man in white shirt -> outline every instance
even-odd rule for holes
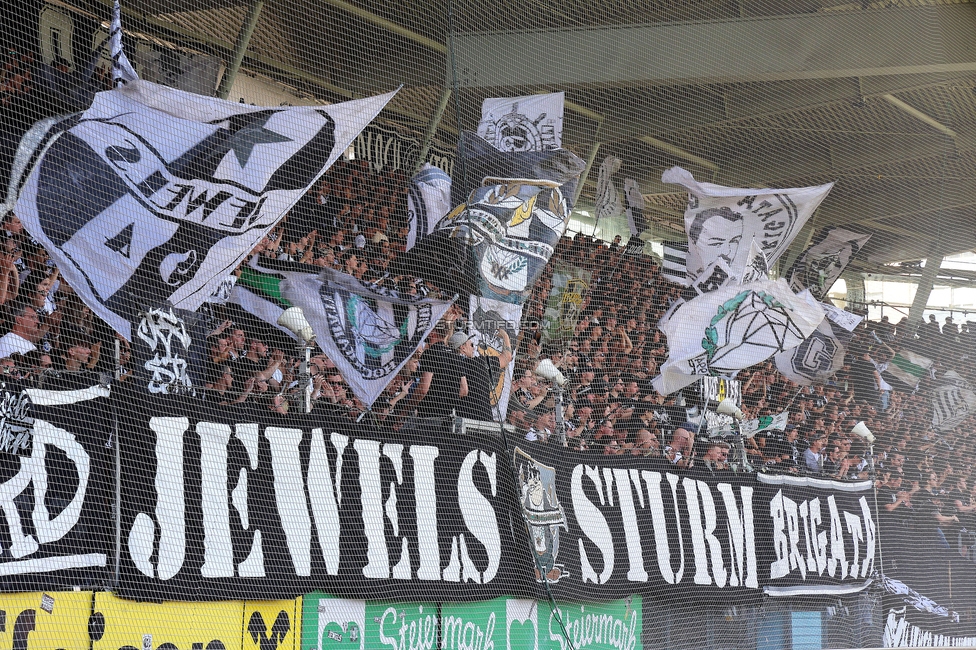
[[[8,317],[12,322],[11,331],[0,338],[0,358],[6,358],[15,353],[25,354],[36,349],[35,344],[40,335],[38,315],[34,308],[21,301],[16,301],[8,307]]]

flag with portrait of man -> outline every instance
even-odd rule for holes
[[[733,188],[696,181],[691,173],[679,167],[673,167],[662,174],[662,182],[681,185],[688,190],[688,203],[684,217],[689,242],[686,260],[687,283],[701,293],[706,293],[743,279],[753,258],[749,251],[751,243],[756,242],[771,268],[787,248],[832,188],[833,183],[813,187],[786,189],[757,189]]]

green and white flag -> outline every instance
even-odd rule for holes
[[[380,286],[364,282],[341,272],[303,264],[255,258],[238,280],[230,300],[255,316],[278,327],[277,319],[285,309],[291,306],[301,307],[316,335],[316,343],[333,362],[356,396],[365,404],[371,405],[417,350],[452,303],[419,295],[402,295]]]
[[[669,358],[661,368],[661,374],[652,383],[660,394],[669,394],[691,384],[701,376],[731,377],[740,370],[762,362],[777,353],[796,348],[814,332],[824,317],[824,310],[807,291],[797,296],[792,292],[784,279],[725,286],[698,296],[680,306],[660,328],[668,338]]]
[[[784,430],[788,422],[789,411],[784,412],[772,415],[768,415],[755,419],[741,422],[740,427],[741,434],[746,437],[753,437],[759,432],[769,430]]]
[[[917,387],[922,377],[928,374],[934,363],[932,359],[927,358],[907,350],[904,350],[895,354],[882,376],[895,390],[906,392],[913,392]]]

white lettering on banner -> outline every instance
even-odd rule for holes
[[[862,496],[858,502],[860,513],[843,512],[843,521],[834,496],[828,496],[829,530],[819,530],[823,524],[820,497],[798,504],[778,491],[770,503],[770,514],[773,524],[773,548],[776,559],[770,566],[770,578],[777,579],[789,576],[795,569],[805,581],[808,573],[821,576],[826,572],[832,579],[867,578],[873,572],[876,546],[876,526],[866,497]],[[853,549],[853,559],[849,564],[846,553],[848,538]],[[805,557],[799,545],[802,534]]]
[[[712,576],[709,575],[705,544],[706,540],[711,553],[711,562],[716,585],[721,588],[725,586],[727,578],[722,555],[722,545],[714,534],[717,523],[717,518],[714,501],[711,496],[708,484],[685,477],[682,483],[686,494],[692,533],[692,538],[696,570],[694,578],[695,584],[708,585],[712,584]]]
[[[41,419],[35,419],[33,427],[33,445],[30,456],[19,457],[19,470],[15,475],[0,485],[0,507],[5,517],[11,544],[9,549],[0,548],[0,553],[7,549],[14,559],[25,558],[42,549],[44,544],[61,540],[78,523],[86,496],[91,469],[91,461],[88,454],[72,433]],[[48,447],[60,450],[74,466],[79,479],[70,502],[52,519],[45,503],[48,486],[48,478],[45,463]],[[75,567],[106,566],[106,554],[91,554],[31,558],[14,562],[0,563],[0,575],[12,575],[43,572]],[[33,506],[31,515],[35,536],[25,534],[20,512],[14,499],[23,493],[33,483]]]
[[[614,536],[601,506],[615,507],[613,495],[617,495],[627,551],[627,579],[632,582],[648,582],[649,576],[644,561],[643,539],[637,521],[637,508],[650,511],[660,576],[669,584],[679,584],[684,574],[684,540],[680,523],[673,532],[669,530],[661,488],[662,473],[632,469],[605,468],[601,475],[600,468],[578,464],[571,475],[571,496],[577,523],[582,533],[578,543],[582,581],[603,584],[610,580],[615,568]],[[740,487],[742,506],[738,505],[733,487],[725,482],[715,486],[721,498],[717,502],[708,483],[687,478],[681,481],[687,503],[695,566],[695,584],[758,588],[758,577],[752,505],[753,487]],[[598,574],[582,537],[593,543],[601,553],[602,571]],[[666,477],[669,485],[674,512],[678,512],[678,476],[668,473]],[[584,490],[584,475],[595,489],[600,503],[592,502]],[[717,503],[721,503],[728,523],[724,531],[720,531]],[[673,567],[671,541],[677,539],[677,554],[680,564],[676,572]],[[726,565],[724,548],[729,548],[730,563]],[[719,532],[728,535],[725,540],[719,538]],[[646,492],[642,488],[642,477]]]
[[[395,607],[388,607],[380,618],[379,623],[379,636],[381,645],[390,646],[394,650],[434,650],[438,635],[438,618],[436,614],[424,614],[424,607],[419,605],[419,612],[423,618],[414,618],[407,622],[405,617],[400,617]]]
[[[201,474],[202,508],[204,528],[206,532],[204,536],[204,562],[201,568],[201,574],[205,577],[233,577],[234,573],[230,528],[229,506],[227,498],[227,445],[231,435],[231,426],[209,423],[200,423],[197,428],[201,443],[201,467],[206,468]]]
[[[828,497],[828,506],[830,514],[830,528],[831,552],[828,562],[828,574],[832,577],[846,578],[848,564],[846,558],[843,533],[841,525],[840,517],[835,498],[832,495]],[[839,576],[835,574],[838,565],[840,569]]]
[[[150,427],[156,435],[156,450],[157,468],[155,480],[157,499],[155,511],[160,530],[157,573],[160,580],[168,580],[178,573],[184,563],[186,542],[185,535],[185,514],[183,458],[183,436],[189,427],[189,419],[184,418],[151,418]],[[151,543],[145,556],[147,562],[152,550]]]
[[[340,527],[339,508],[341,504],[341,470],[343,453],[348,443],[348,437],[332,432],[331,441],[337,452],[337,463],[334,482],[330,470],[326,448],[322,429],[312,429],[309,465],[307,482],[312,513],[318,535],[320,547],[328,575],[337,575],[340,557],[339,546]]]
[[[495,612],[490,612],[484,628],[471,621],[466,621],[461,617],[450,615],[443,619],[443,635],[440,647],[446,650],[496,650],[493,638],[495,630],[496,620]]]
[[[298,447],[303,435],[302,429],[290,428],[267,427],[263,433],[270,443],[276,504],[286,538],[286,542],[297,576],[311,576],[311,520],[306,502]]]
[[[470,577],[473,581],[486,584],[494,578],[499,567],[501,552],[501,540],[497,523],[491,503],[477,489],[474,483],[474,467],[476,462],[480,462],[485,469],[490,483],[492,497],[497,495],[496,456],[480,450],[472,450],[467,455],[462,465],[458,480],[458,498],[463,519],[467,528],[487,550],[489,560],[486,570],[481,574],[470,560],[464,563],[466,569],[464,579]],[[492,517],[485,517],[485,513],[492,513]]]
[[[673,570],[671,560],[670,541],[664,509],[664,503],[660,488],[661,476],[660,472],[651,472],[645,471],[641,472],[648,489],[649,501],[659,569],[666,582],[673,584],[679,583],[683,576],[685,566],[684,561],[684,548],[682,527],[677,525],[677,536],[679,548],[678,553],[680,564],[677,571]],[[678,476],[668,473],[666,477],[670,487],[674,511],[678,513],[677,492]]]
[[[883,648],[906,647],[976,647],[976,636],[966,637],[948,635],[931,632],[918,627],[910,623],[905,616],[907,608],[903,607],[896,609],[889,609],[883,634]]]
[[[582,538],[577,540],[578,544],[583,582],[605,583],[614,569],[614,554],[613,535],[606,519],[598,507],[590,501],[583,491],[582,478],[584,472],[596,488],[602,506],[606,504],[598,467],[577,465],[571,476],[571,497],[576,518],[582,533],[600,549],[603,557],[604,571],[598,576],[593,568],[585,549]],[[611,491],[611,486],[607,485],[607,491]]]
[[[297,576],[311,576],[313,521],[327,574],[337,575],[340,563],[340,517],[343,456],[350,446],[357,453],[363,524],[368,546],[363,576],[378,579],[470,581],[486,585],[496,577],[501,561],[501,533],[492,502],[474,483],[475,466],[482,466],[488,479],[491,498],[498,496],[497,457],[492,453],[473,449],[462,462],[457,479],[458,507],[468,533],[453,536],[451,554],[443,566],[439,544],[434,460],[440,451],[432,446],[398,444],[359,439],[332,432],[329,439],[336,452],[335,466],[330,465],[323,429],[311,430],[307,478],[302,472],[299,446],[305,434],[298,428],[266,427],[263,434],[269,443],[277,510],[292,565]],[[128,550],[134,565],[145,575],[166,580],[176,575],[183,567],[187,540],[184,499],[183,436],[191,429],[188,418],[160,417],[150,419],[150,427],[156,436],[155,518],[138,512],[128,533]],[[204,578],[234,577],[230,504],[238,511],[243,530],[252,528],[248,512],[248,472],[258,470],[258,423],[234,424],[234,435],[247,449],[250,469],[241,467],[228,500],[228,449],[232,428],[226,424],[199,421],[194,428],[201,445],[201,483],[204,563],[199,571]],[[415,541],[402,533],[397,486],[405,481],[404,452],[412,461],[417,530]],[[236,567],[238,577],[265,577],[261,530],[254,527],[250,555]],[[29,467],[0,487],[0,506],[9,516],[18,513],[12,499],[26,488],[31,476]],[[33,538],[24,536],[18,519],[9,525],[14,543],[26,544],[21,555],[30,554]],[[397,478],[387,488],[381,484],[381,457],[390,462]],[[487,561],[483,568],[476,565],[468,549],[472,539],[484,548]],[[62,527],[78,514],[71,505],[49,523]],[[394,549],[388,549],[386,522],[399,540]],[[68,456],[74,460],[76,452],[69,443],[56,436]],[[158,544],[158,564],[151,562]]]
[[[648,575],[644,567],[642,550],[631,486],[631,478],[637,489],[641,504],[643,508],[643,497],[641,493],[639,476],[637,470],[620,469],[614,469],[617,486],[618,498],[622,515],[629,562],[628,581],[647,582]]]
[[[556,609],[549,614],[549,639],[559,645],[560,650],[579,649],[594,646],[619,650],[635,650],[641,631],[637,629],[638,616],[630,615],[628,622],[610,614],[587,613],[583,605]]]
[[[418,549],[420,562],[417,572],[417,578],[423,580],[439,580],[441,576],[439,561],[440,555],[437,528],[436,495],[434,475],[434,461],[439,453],[437,447],[418,445],[413,445],[409,452],[413,460],[415,470],[414,483],[417,523]]]

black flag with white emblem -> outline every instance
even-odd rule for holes
[[[21,191],[15,210],[30,233],[48,250],[68,282],[96,314],[131,341],[131,326],[143,307],[166,301],[178,308],[194,311],[337,158],[392,97],[393,93],[331,106],[272,108],[254,107],[196,95],[142,81],[134,81],[121,88],[97,94],[93,105],[74,122],[63,122],[34,150],[24,146],[17,154],[38,159]]]

